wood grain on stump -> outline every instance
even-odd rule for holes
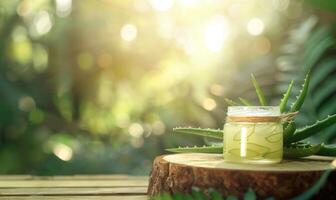
[[[319,179],[323,172],[330,169],[334,170],[336,166],[332,164],[333,158],[329,157],[313,156],[303,159],[285,160],[278,164],[264,165],[255,165],[230,163],[223,161],[221,154],[201,154],[191,153],[189,154],[176,154],[159,156],[154,160],[153,167],[151,172],[148,190],[148,196],[154,196],[163,193],[187,193],[191,192],[192,187],[198,187],[206,193],[209,188],[213,188],[222,193],[224,196],[233,195],[240,197],[250,188],[254,190],[259,198],[275,197],[277,199],[287,199],[298,195],[307,190]],[[316,199],[336,199],[336,174],[334,171],[329,177],[327,183],[320,192],[316,195]]]

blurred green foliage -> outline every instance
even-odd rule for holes
[[[251,71],[256,73],[257,78],[261,80],[261,87],[266,88],[266,99],[274,102],[282,92],[278,82],[282,75],[274,64],[280,54],[279,50],[282,44],[287,38],[286,34],[290,26],[296,26],[314,13],[321,19],[321,24],[328,24],[333,18],[332,14],[315,10],[299,1],[279,1],[257,0],[247,2],[231,0],[223,2],[211,1],[168,1],[165,5],[156,0],[128,0],[124,1],[104,0],[1,0],[0,8],[0,173],[27,173],[43,175],[85,173],[120,173],[145,174],[149,172],[152,160],[156,155],[164,153],[165,148],[180,145],[197,144],[202,142],[195,139],[169,136],[170,130],[177,125],[200,125],[204,127],[222,127],[226,105],[223,100],[224,96],[234,98],[239,96],[257,101],[248,82]]]

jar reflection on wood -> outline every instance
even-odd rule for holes
[[[283,150],[283,127],[281,121],[279,107],[271,106],[229,106],[225,125],[224,126],[224,144],[223,155],[225,161],[246,163],[265,164],[277,163],[282,160]]]

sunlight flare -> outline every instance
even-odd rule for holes
[[[224,16],[216,16],[206,25],[204,34],[205,44],[207,49],[213,52],[217,52],[221,51],[227,38],[229,34],[230,30],[229,24],[227,20]]]
[[[174,2],[173,0],[150,0],[150,3],[153,8],[157,11],[162,12],[167,11],[173,6]]]

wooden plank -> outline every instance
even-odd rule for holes
[[[121,186],[137,187],[141,186],[146,187],[148,186],[148,180],[141,179],[139,180],[84,180],[70,180],[72,179],[66,180],[38,180],[32,179],[34,180],[0,180],[0,188],[29,188],[33,187],[38,188],[38,187],[42,188],[51,187],[123,187]]]
[[[16,188],[0,189],[0,196],[18,196],[41,195],[50,195],[48,196],[55,195],[116,195],[120,194],[145,195],[147,194],[147,187],[120,187],[106,188],[103,187],[99,188]]]
[[[21,175],[0,175],[0,180],[38,180],[42,179],[45,180],[49,179],[64,180],[121,180],[119,179],[125,180],[123,179],[138,180],[143,179],[145,180],[149,178],[146,176],[135,176],[120,174],[116,174],[118,175],[80,175],[60,176],[41,176]]]
[[[50,179],[63,180],[70,180],[68,179],[75,180],[126,180],[124,179],[131,180],[148,180],[148,176],[137,176],[125,175],[119,174],[121,175],[82,175],[64,176],[49,176]],[[40,177],[42,176],[38,177],[36,178],[42,178]]]
[[[30,175],[0,175],[0,180],[25,180],[30,179],[33,177]]]
[[[0,200],[146,200],[149,198],[145,195],[139,195],[121,196],[123,195],[117,196],[104,196],[97,195],[93,196],[25,196],[21,197],[15,196],[16,197],[10,196],[0,197]]]

